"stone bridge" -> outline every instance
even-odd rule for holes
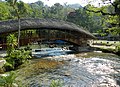
[[[23,46],[24,44],[24,43],[27,39],[27,43],[37,40],[42,40],[42,38],[47,39],[51,39],[49,40],[53,39],[56,40],[54,39],[59,39],[69,41],[78,45],[82,45],[86,43],[86,41],[90,39],[94,39],[95,37],[89,32],[83,29],[83,28],[72,23],[60,20],[52,19],[22,19],[20,20],[21,28],[21,32],[24,32],[26,30],[36,30],[38,35],[34,36],[32,32],[33,31],[30,31],[26,33],[24,33],[24,38],[22,34],[21,35],[21,41],[20,41]],[[0,21],[0,44],[6,43],[6,40],[2,38],[4,37],[2,36],[6,36],[10,33],[13,33],[18,31],[18,20],[8,20],[6,21]],[[43,31],[45,31],[48,33],[43,33]]]

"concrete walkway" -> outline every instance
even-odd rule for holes
[[[89,45],[92,47],[98,48],[111,49],[115,49],[117,47],[113,46],[109,46],[97,45]]]
[[[110,49],[116,49],[116,46],[120,44],[120,41],[114,41],[100,40],[90,40],[89,42],[91,47],[99,48]],[[93,46],[93,44],[94,44],[94,45]],[[105,46],[105,44],[106,44],[106,45]]]

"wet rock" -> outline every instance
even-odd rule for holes
[[[71,61],[71,59],[66,60],[69,61]]]
[[[65,71],[64,76],[71,76],[71,73],[70,72],[66,72]]]

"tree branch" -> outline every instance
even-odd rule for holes
[[[113,13],[112,14],[110,13],[106,13],[101,10],[96,11],[87,9],[88,8],[83,8],[86,10],[90,12],[99,13],[101,13],[103,15],[108,15],[115,16],[117,14]]]

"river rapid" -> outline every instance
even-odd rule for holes
[[[52,55],[53,56],[42,57],[30,60],[33,61],[29,63],[28,66],[24,67],[23,68],[18,70],[18,75],[17,79],[21,80],[22,81],[22,85],[26,87],[49,87],[49,86],[53,80],[59,80],[62,85],[62,87],[120,87],[120,57],[113,54],[96,52],[77,53],[72,54],[68,54],[64,52],[64,54],[63,55],[63,51],[61,51],[61,55],[56,55],[58,56]],[[37,63],[41,61],[44,62],[46,65],[45,65],[42,63],[39,64],[47,67],[47,68],[41,67],[43,68],[35,68],[38,67]],[[52,65],[58,67],[48,69]],[[38,70],[42,70],[45,69],[44,71],[40,71]],[[35,64],[37,65],[35,66],[31,66]],[[49,66],[46,66],[47,64]],[[58,52],[57,50],[56,52]],[[54,65],[53,63],[54,61]],[[53,52],[52,53],[53,55]],[[50,62],[51,61],[53,62]]]

